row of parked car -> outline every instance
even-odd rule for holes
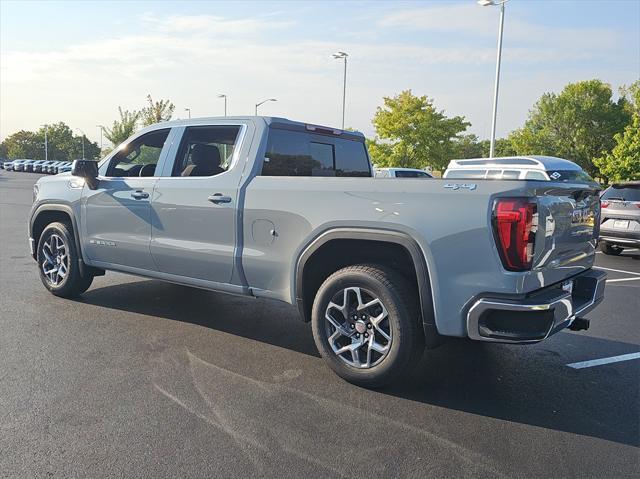
[[[10,171],[16,171],[40,173],[55,174],[71,171],[72,166],[72,162],[68,161],[39,160],[23,159],[19,159],[15,160],[12,160],[0,162],[0,168]]]

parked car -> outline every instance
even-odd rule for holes
[[[50,174],[57,174],[57,168],[64,162],[60,161],[55,161],[47,168],[47,172]]]
[[[70,162],[64,162],[64,164],[58,167],[58,173],[70,172],[72,168],[72,163]]]
[[[48,160],[44,160],[46,161],[42,161],[36,164],[34,168],[35,172],[42,173],[48,165],[52,163],[52,161]]]
[[[35,163],[39,160],[26,160],[23,165],[23,171],[28,172],[34,172]]]
[[[0,169],[4,169],[5,167],[4,168],[5,163],[9,163],[9,160],[0,160]]]
[[[614,183],[606,189],[601,196],[602,220],[600,227],[600,248],[603,253],[610,255],[619,255],[627,248],[640,248],[640,181]]]
[[[375,172],[375,177],[386,178],[432,178],[433,176],[425,171],[424,170],[408,168],[376,168],[374,174]]]
[[[3,164],[3,168],[7,171],[12,171],[13,169],[13,163],[15,163],[11,160],[8,161],[7,161]]]
[[[451,179],[384,181],[373,178],[363,134],[285,120],[285,118],[243,117],[184,120],[155,124],[137,133],[99,163],[77,159],[71,173],[38,179],[34,189],[34,202],[29,218],[29,243],[44,287],[56,296],[71,297],[86,292],[95,276],[113,270],[218,291],[279,300],[297,305],[302,320],[311,322],[316,346],[329,366],[344,379],[365,386],[378,386],[396,380],[416,365],[425,346],[433,348],[450,336],[490,342],[531,343],[540,341],[564,328],[587,329],[589,322],[582,317],[603,300],[606,272],[593,269],[600,214],[598,187],[578,182],[487,181],[480,179],[453,184]]]
[[[513,157],[464,159],[451,160],[442,178],[451,179],[489,179],[518,180],[538,180],[542,181],[595,183],[593,179],[578,165],[568,160],[560,158],[547,156],[515,156]]]
[[[29,160],[23,159],[17,159],[19,160],[14,160],[13,165],[13,171],[24,171],[24,163]]]

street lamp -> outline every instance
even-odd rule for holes
[[[227,114],[227,95],[225,94],[220,94],[219,93],[218,98],[224,98],[224,115],[226,118]]]
[[[347,64],[347,60],[348,54],[340,51],[333,54],[334,59],[344,59],[344,67],[343,86],[342,109],[342,130],[345,126],[345,113],[346,91],[346,86]]]
[[[82,132],[82,159],[85,160],[85,134],[81,129],[77,128],[74,129],[78,130],[81,134]]]
[[[103,134],[104,126],[102,125],[96,125],[100,130],[100,149],[102,153],[103,145]]]
[[[267,102],[274,102],[278,100],[274,98],[270,98],[256,104],[255,107],[255,114],[257,117],[258,113],[258,107]]]
[[[45,130],[44,144],[45,154],[45,161],[48,161],[48,140],[47,136],[48,132],[48,125],[44,124],[46,125],[41,125]]]
[[[489,158],[493,158],[495,153],[495,146],[496,124],[499,81],[501,60],[501,56],[503,33],[503,29],[505,9],[505,3],[510,0],[478,0],[477,3],[483,7],[490,6],[500,6],[500,17],[498,37],[497,56],[495,79],[493,108]]]
[[[188,108],[183,109],[188,112],[188,118],[191,119],[191,110],[192,109]]]

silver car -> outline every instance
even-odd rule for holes
[[[640,247],[640,181],[617,183],[612,185],[604,191],[601,197],[601,209],[600,248],[603,253],[610,255],[620,255],[625,248],[635,248]]]

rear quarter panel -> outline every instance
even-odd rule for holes
[[[548,284],[553,275],[546,271],[516,273],[503,270],[495,245],[491,225],[491,205],[496,196],[527,196],[535,194],[535,182],[513,181],[477,181],[475,190],[461,189],[454,191],[444,187],[448,180],[403,180],[372,178],[281,177],[257,177],[253,178],[247,188],[244,215],[244,237],[243,264],[246,277],[255,294],[294,302],[295,269],[298,256],[321,233],[336,227],[355,227],[384,229],[406,233],[418,243],[425,257],[430,276],[437,328],[441,334],[459,336],[466,335],[464,316],[469,300],[483,293],[506,294],[521,294]],[[592,260],[586,257],[570,266],[565,265],[560,276],[577,273],[589,267]]]

